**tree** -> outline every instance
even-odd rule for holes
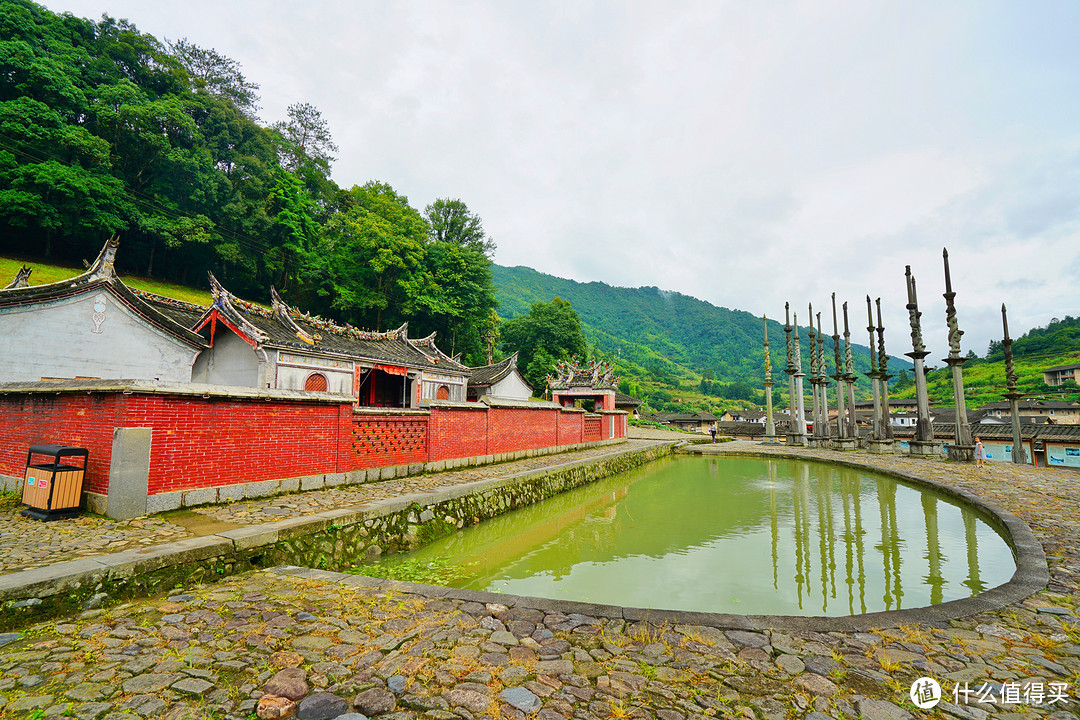
[[[328,124],[318,109],[310,103],[294,103],[287,109],[288,121],[276,123],[273,127],[281,136],[284,142],[280,152],[282,165],[294,172],[302,172],[307,164],[314,165],[328,175],[330,165],[335,159],[334,154],[339,150],[332,138]]]
[[[326,226],[329,254],[326,263],[331,307],[350,323],[379,330],[397,324],[419,312],[435,316],[446,310],[431,273],[424,266],[428,226],[417,210],[410,206],[406,197],[398,194],[387,184],[373,181],[340,194],[339,201],[340,209]]]
[[[228,99],[248,117],[253,117],[257,109],[259,85],[247,80],[242,73],[239,63],[219,53],[215,50],[201,48],[184,38],[168,45],[170,51],[187,73],[191,80],[193,91],[203,91],[214,96]]]
[[[434,242],[453,243],[484,254],[490,257],[496,246],[486,235],[480,217],[471,213],[465,203],[457,199],[439,199],[425,208],[425,216],[430,226],[430,239]]]
[[[569,302],[557,297],[547,303],[534,303],[527,314],[505,322],[501,328],[502,346],[506,352],[519,352],[518,366],[525,369],[523,374],[538,393],[544,391],[546,375],[551,374],[555,362],[570,359],[575,355],[584,360],[588,349],[579,318]]]

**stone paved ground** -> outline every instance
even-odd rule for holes
[[[1079,539],[1076,499],[1080,476],[1063,471],[992,465],[982,471],[935,461],[872,457],[859,453],[843,455],[966,487],[1028,521],[1046,549],[1053,579],[1049,588],[1016,605],[938,626],[910,626],[870,633],[752,632],[685,626],[657,626],[444,599],[368,587],[365,579],[310,572],[264,571],[139,602],[37,625],[0,638],[0,713],[7,717],[143,718],[241,718],[282,716],[355,720],[361,715],[381,720],[578,719],[705,720],[712,717],[892,720],[911,717],[982,718],[1077,717],[1075,696],[1080,692]],[[929,712],[917,710],[907,697],[911,682],[922,675],[973,689],[988,680],[996,703],[944,702]],[[748,442],[714,446],[717,452],[763,449]],[[829,459],[833,452],[806,450],[799,454]]]
[[[356,507],[368,502],[413,493],[431,491],[483,479],[501,477],[651,444],[647,440],[639,439],[622,444],[596,447],[577,451],[363,485],[344,486],[227,504],[194,508],[184,511],[123,521],[85,514],[73,519],[43,522],[22,517],[19,513],[22,507],[13,495],[0,502],[0,571],[4,573],[44,566],[61,561],[123,551],[191,537],[204,527],[220,523],[243,525],[272,522],[337,508]]]

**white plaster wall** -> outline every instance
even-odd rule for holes
[[[298,367],[279,364],[276,369],[277,373],[277,389],[304,390],[306,380],[313,373],[317,372],[322,374],[327,378],[328,392],[352,395],[354,390],[353,385],[353,373],[351,369],[346,370],[311,366]]]
[[[448,401],[457,402],[465,402],[465,384],[462,382],[453,382],[445,380],[434,380],[425,378],[422,382],[422,399],[433,400],[437,398],[437,392],[439,387],[445,385],[449,391],[449,396]]]
[[[41,305],[0,309],[0,382],[36,381],[44,377],[85,377],[190,382],[192,378],[192,363],[199,350],[150,325],[131,311],[106,289],[99,290]],[[94,309],[99,297],[104,297],[104,309],[99,313]]]
[[[249,387],[265,387],[259,380],[259,355],[256,350],[234,333],[223,328],[215,336],[214,347],[203,351],[197,359],[192,370],[192,382]]]
[[[491,397],[520,400],[527,400],[531,397],[531,392],[528,386],[522,381],[517,373],[512,372],[501,380],[490,387],[486,394]]]

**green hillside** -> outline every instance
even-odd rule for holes
[[[579,314],[588,341],[615,366],[631,393],[647,399],[654,409],[717,409],[762,404],[763,344],[762,319],[747,312],[718,307],[689,296],[652,287],[629,288],[613,287],[600,282],[581,283],[548,275],[526,267],[493,266],[500,316],[506,319],[526,313],[532,303],[560,297],[570,302]],[[776,388],[786,400],[785,339],[782,323],[769,320],[769,337]],[[858,344],[853,349],[856,371],[863,372],[869,368],[869,350]],[[808,337],[803,327],[803,369],[809,371]],[[862,397],[868,397],[869,382],[863,377],[858,389]],[[830,369],[833,356],[831,338],[824,344]],[[892,368],[910,367],[910,361],[892,359]]]
[[[1046,368],[1080,363],[1080,319],[1067,316],[1064,320],[1054,319],[1046,327],[1034,328],[1015,339],[1013,347],[1018,391],[1024,393],[1025,398],[1080,401],[1080,393],[1075,383],[1066,383],[1058,387],[1044,385],[1042,373]],[[965,398],[969,409],[975,409],[986,403],[1001,401],[1006,382],[1003,346],[998,341],[990,344],[987,359],[971,359],[964,368]],[[927,373],[928,393],[932,403],[946,407],[953,407],[951,371],[946,367]],[[914,397],[913,383],[903,381],[900,388],[893,392],[895,397]]]

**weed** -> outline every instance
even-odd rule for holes
[[[415,559],[399,561],[386,560],[360,566],[346,571],[355,574],[401,581],[441,585],[446,585],[469,576],[468,568],[472,565],[463,566],[455,563],[449,558],[440,557],[426,563]]]
[[[884,656],[878,656],[877,661],[882,670],[887,674],[892,675],[900,672],[905,669],[905,665],[903,663],[892,660]]]
[[[639,674],[643,677],[649,680],[657,680],[657,671],[655,667],[640,660],[639,665]]]
[[[1071,643],[1080,644],[1080,625],[1072,623],[1064,622],[1062,624],[1062,630],[1067,636]]]

